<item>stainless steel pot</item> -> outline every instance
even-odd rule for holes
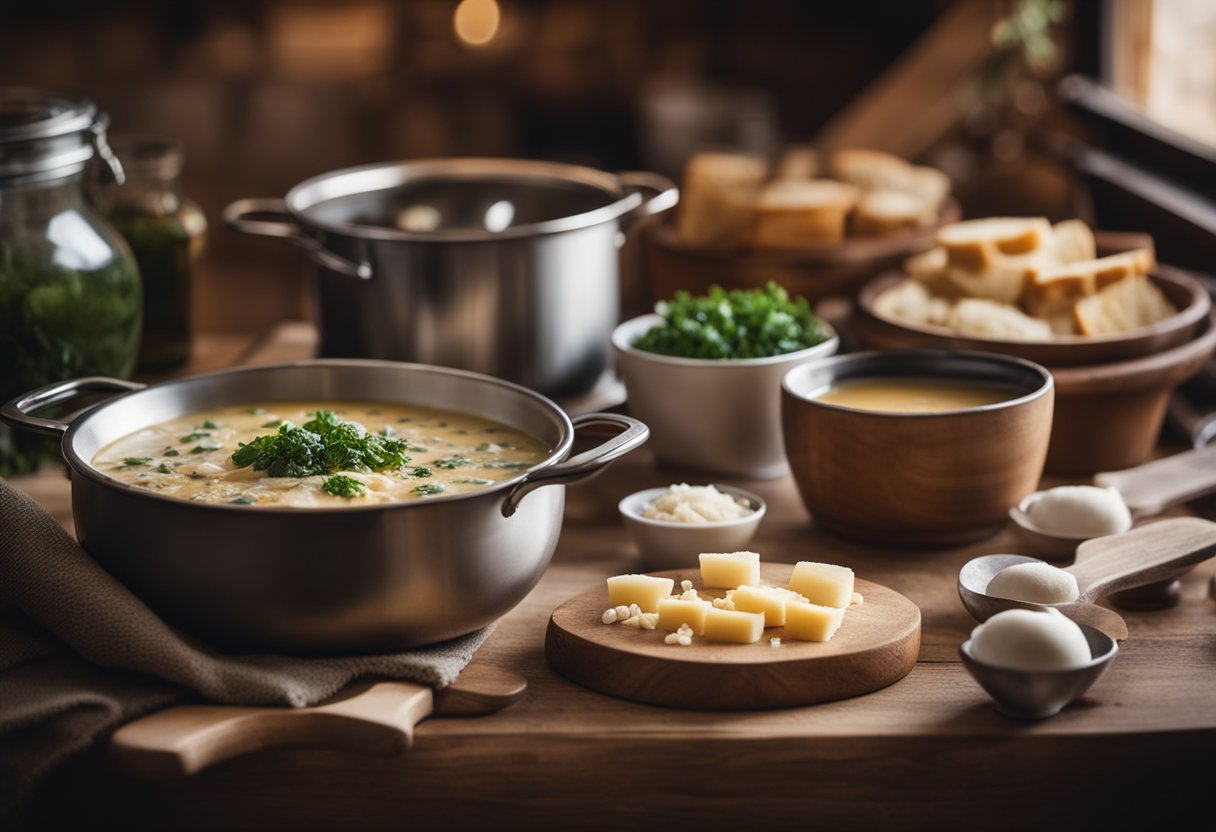
[[[539,394],[507,382],[463,371],[391,362],[323,360],[222,371],[148,386],[97,376],[51,385],[13,399],[0,409],[0,418],[16,427],[62,437],[62,452],[69,468],[77,536],[86,551],[168,621],[226,649],[320,654],[384,651],[437,642],[476,630],[509,611],[534,587],[549,562],[560,532],[566,483],[586,478],[645,441],[649,431],[641,422],[614,414],[590,414],[571,420],[559,407]],[[474,492],[385,505],[314,510],[260,508],[193,502],[161,495],[109,478],[89,464],[99,448],[133,431],[198,410],[257,402],[317,400],[378,400],[454,410],[495,419],[546,442],[553,450],[545,460],[515,477]],[[624,430],[598,447],[569,458],[576,428],[600,424]],[[66,406],[96,392],[121,394],[68,420],[38,417],[35,412],[53,405]]]
[[[314,177],[292,188],[284,199],[247,199],[230,204],[223,213],[226,224],[237,231],[281,238],[301,247],[316,265],[317,310],[323,356],[381,358],[451,366],[504,378],[552,395],[584,392],[593,386],[609,363],[609,336],[620,315],[619,249],[627,221],[672,207],[679,196],[674,184],[657,174],[630,172],[617,175],[574,165],[514,159],[439,159],[378,164],[340,170]]]

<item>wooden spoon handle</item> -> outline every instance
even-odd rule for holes
[[[1156,515],[1168,508],[1216,491],[1216,444],[1199,449],[1183,452],[1128,469],[1096,474],[1093,479],[1095,485],[1113,487],[1118,490],[1134,516],[1145,517]]]
[[[1113,593],[1175,577],[1194,565],[1216,554],[1216,523],[1198,518],[1182,517],[1151,522],[1124,533],[1086,540],[1077,548],[1076,563],[1065,569],[1076,577],[1080,594],[1079,601],[1093,602]]]
[[[111,739],[110,751],[116,763],[128,774],[149,780],[193,774],[219,762],[258,751],[273,749],[322,747],[390,757],[405,752],[412,744],[414,726],[432,713],[432,689],[406,682],[386,681],[355,685],[330,701],[308,708],[201,706],[184,706],[167,709],[130,723],[118,730]]]

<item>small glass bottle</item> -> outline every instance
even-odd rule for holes
[[[206,227],[205,217],[198,205],[180,193],[179,180],[185,156],[179,142],[160,136],[115,134],[109,142],[125,173],[124,183],[98,182],[94,192],[95,201],[129,244],[138,263],[143,283],[143,322],[137,369],[141,371],[165,371],[187,363],[191,352],[191,305],[192,267],[202,248]]]
[[[138,268],[125,241],[85,197],[85,169],[95,157],[111,164],[102,166],[110,177],[122,175],[105,142],[106,117],[92,101],[33,88],[0,87],[0,402],[53,382],[93,375],[127,377],[135,363],[140,328],[141,292]],[[59,453],[57,441],[14,431],[0,424],[0,477],[28,473]]]

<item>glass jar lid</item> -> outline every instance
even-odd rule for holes
[[[92,100],[41,89],[25,87],[0,87],[0,180],[33,180],[57,178],[79,172],[96,155],[105,160],[116,178],[121,179],[121,169],[106,143],[105,135],[108,119]]]

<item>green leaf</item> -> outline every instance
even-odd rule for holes
[[[329,494],[347,499],[352,499],[366,494],[366,486],[358,480],[344,475],[336,475],[325,480],[322,486],[322,490]]]
[[[426,483],[417,486],[411,490],[414,493],[422,495],[431,495],[438,494],[444,491],[446,487],[441,483]]]
[[[830,337],[830,327],[812,313],[805,298],[791,299],[785,289],[773,281],[761,289],[727,291],[716,285],[711,287],[706,295],[694,297],[687,292],[677,292],[672,300],[656,304],[656,311],[665,319],[635,340],[631,346],[640,350],[678,357],[705,359],[742,359],[777,356],[814,346]]]
[[[243,495],[230,501],[231,504],[240,505],[251,505],[256,503],[257,499],[249,495]]]
[[[125,457],[123,460],[124,467],[138,467],[144,465],[146,465],[152,461],[152,457]]]

